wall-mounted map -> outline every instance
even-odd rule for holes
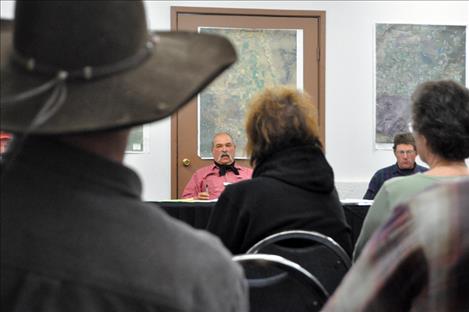
[[[465,70],[466,26],[415,25],[397,24],[376,24],[375,35],[376,79],[375,83],[376,91],[375,142],[378,147],[389,147],[388,143],[392,143],[393,137],[396,133],[408,131],[408,125],[411,112],[410,97],[416,86],[420,83],[428,80],[453,79],[465,85]]]
[[[237,158],[245,158],[245,153],[244,149],[246,142],[244,127],[246,108],[253,95],[266,87],[278,85],[292,85],[302,88],[303,66],[302,45],[303,31],[294,29],[262,29],[240,28],[214,28],[200,27],[199,32],[222,35],[230,39],[237,51],[238,61],[199,95],[198,101],[199,153],[200,158],[211,158],[211,141],[214,134],[223,131],[230,132],[237,145]]]

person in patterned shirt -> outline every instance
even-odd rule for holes
[[[455,181],[433,186],[408,201],[397,206],[393,211],[392,217],[375,232],[358,260],[348,273],[337,290],[322,311],[326,312],[345,311],[469,311],[469,208],[469,177],[462,177]]]

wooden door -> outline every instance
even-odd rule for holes
[[[313,99],[317,103],[318,121],[321,138],[324,144],[324,132],[325,128],[324,121],[324,83],[325,13],[317,11],[292,11],[208,8],[171,7],[171,20],[172,30],[185,31],[183,30],[197,31],[201,28],[214,30],[221,29],[276,30],[295,30],[300,38],[298,48],[302,56],[302,66],[297,64],[298,80],[302,80],[302,87]],[[172,116],[171,123],[171,169],[171,194],[172,198],[178,198],[189,179],[198,168],[206,166],[213,161],[200,156],[199,147],[198,99],[195,98]],[[205,157],[207,153],[207,143],[212,136],[200,138],[205,142],[200,142],[205,148]],[[248,166],[248,159],[236,159],[236,162],[244,166]],[[237,141],[237,154],[243,150],[244,146],[240,146]],[[238,120],[239,125],[244,125],[244,120]],[[244,56],[238,54],[238,60]]]

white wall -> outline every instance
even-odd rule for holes
[[[326,134],[327,158],[334,169],[338,188],[341,198],[358,198],[362,196],[371,175],[378,169],[396,162],[391,151],[374,150],[373,137],[373,104],[373,29],[376,22],[469,25],[469,1],[287,1],[146,1],[148,27],[157,30],[170,30],[170,6],[236,7],[245,8],[310,10],[326,10]],[[166,119],[150,125],[150,149],[148,153],[140,154],[127,154],[125,162],[137,171],[144,181],[144,199],[152,201],[170,198],[170,120]],[[13,14],[13,2],[1,0],[1,16],[12,18]],[[466,63],[469,68],[469,53],[466,53]]]

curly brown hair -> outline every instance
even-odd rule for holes
[[[263,159],[274,152],[293,145],[315,144],[321,148],[317,123],[316,107],[308,94],[300,91],[292,87],[282,86],[266,89],[255,96],[251,101],[246,117],[246,127],[247,139],[246,152],[250,157],[251,165]]]

